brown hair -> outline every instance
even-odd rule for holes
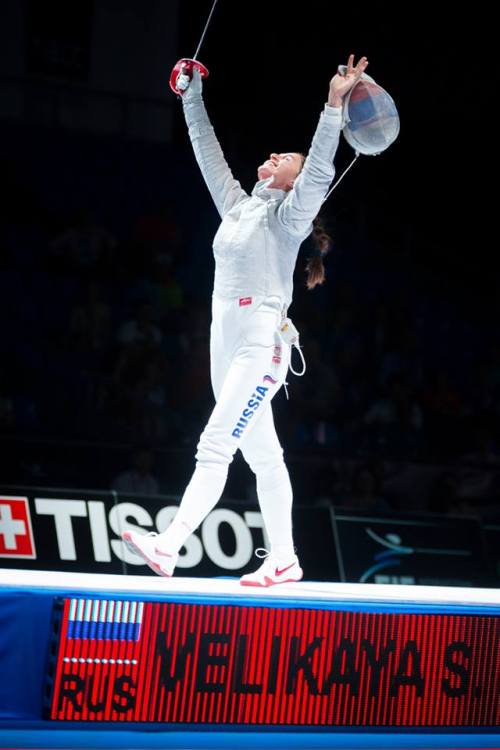
[[[317,216],[313,221],[313,229],[311,235],[313,243],[313,254],[308,260],[305,269],[307,274],[306,283],[307,289],[311,290],[316,286],[324,283],[326,276],[323,258],[330,250],[333,244],[332,237],[327,233],[322,219]],[[299,152],[302,157],[302,164],[301,169],[303,168],[306,158],[305,153]]]
[[[311,290],[317,285],[324,283],[326,276],[323,258],[331,249],[333,242],[331,237],[326,231],[322,220],[317,216],[313,222],[313,226],[312,237],[314,245],[313,254],[308,260],[305,269],[307,273],[306,284],[308,290]]]

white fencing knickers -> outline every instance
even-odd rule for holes
[[[221,497],[227,478],[229,466],[238,447],[256,476],[258,498],[272,552],[278,554],[293,554],[291,510],[292,506],[292,490],[290,480],[274,425],[271,402],[285,380],[290,360],[290,345],[282,342],[277,330],[284,313],[279,297],[252,296],[237,298],[222,298],[214,293],[212,299],[212,320],[210,334],[211,378],[216,404],[197,445],[196,468],[182,498],[179,509],[172,523],[157,542],[165,550],[176,552],[210,512]]]

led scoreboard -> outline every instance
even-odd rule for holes
[[[390,613],[318,609],[292,606],[213,604],[95,598],[59,598],[48,686],[47,714],[52,720],[137,722],[324,727],[484,727],[500,725],[499,617],[464,614]]]

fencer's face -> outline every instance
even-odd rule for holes
[[[268,187],[285,190],[290,190],[303,165],[304,159],[303,155],[299,153],[288,152],[279,154],[275,153],[271,153],[268,159],[257,168],[258,180],[266,179],[273,176],[273,180]]]

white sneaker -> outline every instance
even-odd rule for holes
[[[171,577],[178,558],[178,553],[169,554],[156,547],[156,537],[159,535],[155,532],[151,532],[144,535],[132,530],[126,530],[121,535],[122,539],[127,545],[130,550],[141,556],[152,570],[159,575]]]
[[[257,557],[266,558],[263,564],[254,573],[246,574],[240,578],[240,585],[247,586],[267,587],[278,584],[301,581],[303,575],[303,571],[300,566],[296,554],[285,560],[274,556],[269,552],[262,548],[258,548],[255,553]],[[257,554],[262,551],[266,554]]]

